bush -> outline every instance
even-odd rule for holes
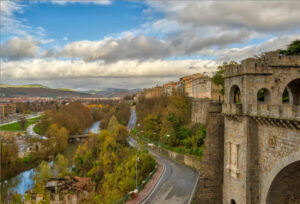
[[[31,161],[32,157],[31,156],[27,156],[23,158],[23,162],[25,163],[29,163]]]

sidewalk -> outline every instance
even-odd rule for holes
[[[138,195],[135,199],[127,201],[126,204],[136,204],[141,202],[145,199],[146,199],[149,194],[150,194],[152,190],[155,186],[159,180],[161,176],[164,171],[164,166],[160,163],[158,163],[158,168],[156,172],[151,179],[146,185],[142,191],[138,193]]]

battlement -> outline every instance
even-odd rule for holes
[[[244,113],[249,116],[262,117],[272,118],[286,120],[291,120],[300,121],[300,106],[291,105],[287,104],[281,105],[258,104],[249,104],[247,110],[243,110],[243,108],[242,104],[223,104],[222,111],[223,114],[234,115],[241,115]]]
[[[272,68],[281,68],[289,67],[300,68],[300,56],[281,56],[278,51],[271,51],[273,52],[268,52],[258,58],[253,58],[255,57],[244,59],[246,60],[242,60],[241,64],[233,65],[227,65],[225,69],[225,77],[229,77],[234,76],[245,74],[266,74],[264,75],[272,74]]]

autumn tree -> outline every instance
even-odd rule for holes
[[[18,147],[15,141],[16,140],[13,140],[9,142],[4,144],[3,140],[2,142],[1,140],[1,166],[7,167],[11,164],[15,162],[18,156]]]
[[[67,159],[61,154],[58,154],[56,157],[55,161],[54,162],[54,168],[59,176],[60,177],[62,177],[68,174],[68,163],[69,163]]]
[[[47,181],[49,178],[53,177],[53,175],[50,164],[48,162],[44,161],[42,161],[37,168],[35,176],[38,181],[43,182]]]
[[[60,127],[56,124],[52,124],[49,128],[46,134],[50,139],[55,139],[55,148],[56,152],[59,152],[63,150],[67,147],[68,143],[68,137],[69,133],[67,129],[63,127],[59,128]]]

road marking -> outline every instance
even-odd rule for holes
[[[195,193],[195,189],[196,190],[200,175],[198,172],[198,176],[194,187],[190,198],[188,203],[191,204],[193,198]]]
[[[152,189],[150,193],[150,194],[147,195],[145,199],[140,203],[143,204],[148,201],[148,200],[154,192],[161,182],[162,180],[162,178],[165,173],[166,169],[165,164],[161,163],[162,164],[164,169],[162,174],[160,176],[158,181]]]

